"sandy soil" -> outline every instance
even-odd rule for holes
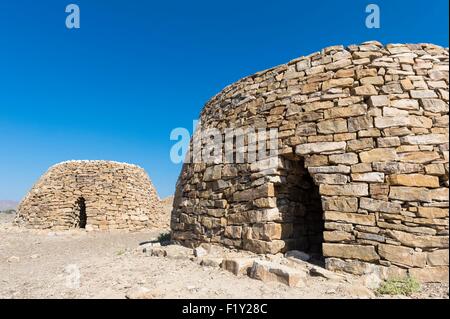
[[[118,232],[89,233],[79,230],[66,232],[36,231],[20,229],[11,225],[12,215],[0,214],[0,298],[124,298],[127,294],[140,288],[147,288],[155,298],[322,298],[374,297],[369,290],[352,279],[348,281],[336,281],[318,277],[310,277],[305,287],[293,288],[277,283],[265,283],[243,276],[236,276],[222,269],[200,266],[194,258],[176,257],[150,257],[138,250],[139,244],[156,239],[161,232],[160,230],[136,233]],[[419,298],[448,298],[448,285],[436,284],[424,286],[422,292],[412,297]],[[181,246],[179,251],[186,252]]]

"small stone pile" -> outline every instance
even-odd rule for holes
[[[44,174],[22,201],[18,207],[17,224],[38,229],[45,229],[64,230],[72,228],[86,228],[86,230],[110,230],[117,229],[138,230],[150,227],[159,227],[161,222],[160,216],[161,210],[158,195],[145,171],[136,165],[106,161],[68,161],[53,166]]]
[[[278,148],[277,166],[269,169],[262,163],[199,163],[185,164],[179,178],[171,222],[174,240],[191,247],[204,243],[214,243],[259,253],[273,254],[294,249],[323,255],[328,269],[360,274],[376,271],[402,276],[408,273],[423,281],[441,280],[448,281],[449,248],[449,63],[449,50],[432,44],[390,44],[385,46],[373,40],[359,45],[333,46],[243,79],[229,86],[209,101],[201,113],[200,120],[203,130],[210,128],[278,128]]]

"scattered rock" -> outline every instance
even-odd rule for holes
[[[264,282],[279,282],[287,285],[291,287],[297,287],[304,286],[306,279],[306,272],[296,269],[270,262],[259,260],[255,260],[249,274],[250,277],[254,279],[260,280]]]
[[[368,299],[376,298],[375,297],[375,295],[373,291],[372,291],[368,288],[362,285],[358,284],[356,284],[345,287],[345,290],[351,298]]]
[[[318,276],[331,280],[337,281],[341,281],[345,280],[345,276],[341,275],[331,271],[325,269],[320,267],[312,267],[309,271],[309,275],[313,276]]]
[[[298,259],[303,261],[307,261],[311,259],[311,256],[308,254],[304,252],[296,250],[294,250],[286,252],[285,257],[288,258],[293,258]]]
[[[221,265],[223,269],[233,273],[233,274],[238,275],[243,274],[247,274],[248,270],[252,267],[254,260],[255,259],[249,258],[241,258],[237,258],[225,259],[222,261],[222,265]]]
[[[206,267],[212,267],[217,268],[221,267],[221,266],[223,259],[219,257],[208,257],[206,258],[202,258],[200,262],[200,265]]]
[[[14,256],[12,256],[8,258],[7,261],[7,262],[11,263],[18,262],[20,261],[20,257]]]

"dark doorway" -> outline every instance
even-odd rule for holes
[[[289,231],[289,237],[284,239],[287,245],[290,250],[298,250],[309,254],[313,259],[318,261],[323,259],[322,253],[322,249],[324,225],[321,197],[318,189],[308,171],[304,165],[304,161],[295,157],[283,157],[282,182],[276,189],[277,205],[282,214],[284,224]]]
[[[87,221],[86,206],[85,199],[82,197],[80,197],[77,201],[77,209],[79,214],[78,227],[79,228],[86,228]]]

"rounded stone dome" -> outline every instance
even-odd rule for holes
[[[403,275],[408,272],[419,279],[448,278],[449,134],[449,50],[433,44],[390,44],[385,46],[378,42],[372,41],[346,47],[334,46],[245,78],[227,87],[208,102],[200,114],[201,129],[248,129],[277,130],[276,166],[266,167],[263,160],[252,162],[246,156],[242,162],[220,160],[185,163],[178,181],[171,222],[173,238],[184,245],[193,246],[206,242],[215,243],[259,253],[277,253],[289,250],[301,250],[325,261],[327,268],[362,273],[376,269],[385,274]],[[251,145],[246,138],[244,147]]]
[[[136,165],[107,161],[68,161],[53,166],[43,175],[21,202],[18,207],[17,223],[33,228],[42,229],[56,229],[85,228],[95,230],[125,229],[136,230],[152,226],[160,210],[158,195],[145,171]]]

